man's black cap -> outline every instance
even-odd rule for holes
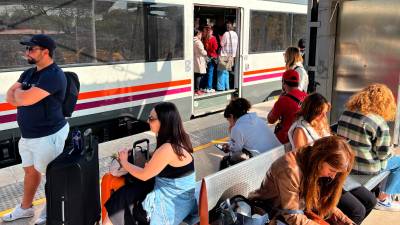
[[[48,36],[44,34],[36,34],[38,35],[34,35],[27,41],[21,41],[20,44],[30,46],[39,46],[47,49],[50,51],[54,51],[56,48],[56,44],[53,39]]]

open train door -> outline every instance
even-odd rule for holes
[[[229,90],[217,91],[217,64],[214,68],[212,87],[213,91],[199,94],[194,93],[193,102],[193,115],[196,116],[223,110],[232,98],[234,96],[239,96],[241,84],[242,64],[243,56],[242,58],[243,24],[242,25],[243,8],[230,6],[220,6],[212,5],[194,4],[194,22],[193,27],[202,29],[205,26],[211,26],[213,30],[213,34],[216,38],[218,42],[226,30],[226,21],[234,22],[233,23],[234,30],[238,36],[238,40],[235,57],[235,63],[232,71],[229,71]],[[208,79],[208,73],[203,78],[202,86],[204,87]]]

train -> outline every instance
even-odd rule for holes
[[[155,0],[141,1],[119,0],[50,0],[22,1],[2,0],[0,4],[0,83],[2,87],[0,93],[0,168],[20,163],[18,152],[18,142],[20,134],[16,120],[16,108],[6,102],[6,93],[9,88],[29,66],[24,57],[24,47],[18,43],[23,39],[35,34],[44,33],[54,38],[57,44],[54,60],[65,71],[71,71],[78,74],[81,86],[78,102],[72,117],[68,119],[71,129],[84,129],[91,128],[101,143],[149,129],[145,122],[149,112],[156,103],[168,101],[176,104],[184,120],[223,109],[232,96],[244,97],[255,103],[265,101],[281,91],[281,76],[285,68],[282,54],[288,46],[297,45],[298,40],[306,36],[307,28],[307,0],[278,0],[274,1],[252,0]],[[239,36],[238,50],[236,55],[234,68],[230,73],[231,90],[195,96],[193,89],[193,30],[201,20],[221,31],[227,20],[233,21],[235,31]]]

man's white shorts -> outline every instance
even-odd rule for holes
[[[22,166],[25,167],[33,166],[38,171],[43,174],[46,172],[47,165],[59,155],[61,154],[64,148],[65,142],[69,132],[69,124],[67,123],[64,127],[55,133],[51,135],[39,138],[21,138],[19,142],[19,152],[21,156],[22,162]]]

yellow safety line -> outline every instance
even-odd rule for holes
[[[213,143],[220,142],[224,142],[228,140],[230,138],[228,137],[224,137],[226,138],[217,139],[213,140],[210,142],[209,143],[198,146],[193,149],[194,151],[194,152],[202,150],[211,146],[215,144]],[[42,204],[46,201],[46,198],[42,198],[37,200],[36,200],[32,203],[34,206]],[[0,217],[2,217],[6,214],[11,212],[14,208],[11,208],[0,212]]]
[[[34,203],[32,203],[34,206],[42,204],[47,200],[44,198],[39,199],[32,202]],[[6,214],[11,212],[14,208],[10,208],[12,209],[3,210],[5,211],[0,212],[0,217],[2,217]]]
[[[224,137],[226,138],[217,139],[213,140],[210,142],[209,143],[198,146],[193,149],[194,152],[201,150],[202,150],[211,146],[215,144],[213,143],[219,142],[223,142],[228,140],[230,138],[228,137]]]

